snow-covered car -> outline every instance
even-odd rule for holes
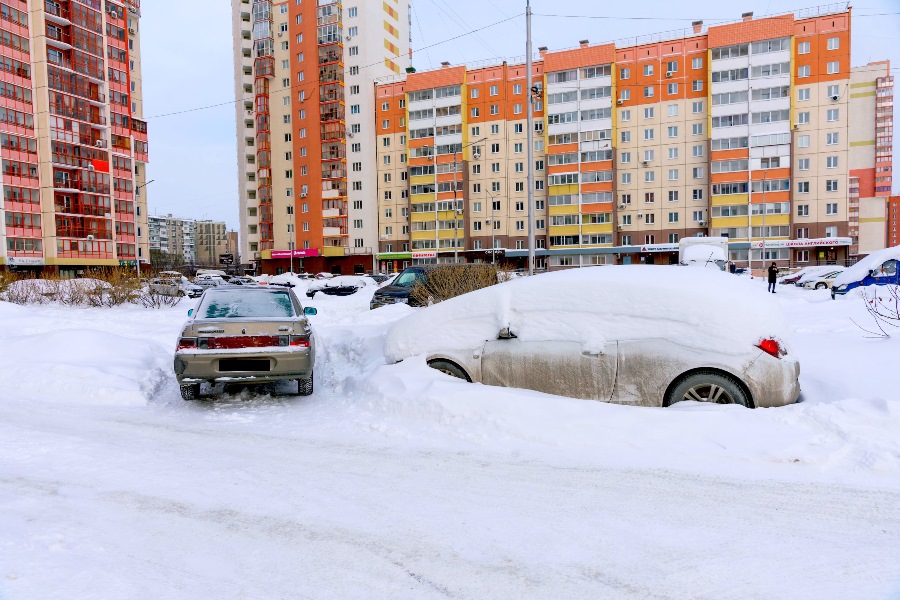
[[[834,271],[841,269],[842,268],[833,264],[825,266],[825,268],[807,272],[803,275],[795,282],[794,286],[805,288],[807,283],[818,279],[819,277],[830,274]]]
[[[257,285],[257,282],[251,278],[246,276],[239,276],[237,277],[233,277],[228,280],[228,284],[233,285]]]
[[[320,272],[315,275],[314,278],[318,280],[323,279],[329,279],[334,277],[334,274],[326,272]]]
[[[377,282],[369,276],[351,276],[337,276],[330,279],[325,279],[316,281],[310,284],[306,292],[307,297],[314,298],[316,294],[320,292],[326,295],[341,296],[349,296],[368,286],[372,286],[377,285]]]
[[[184,400],[191,400],[200,397],[200,387],[203,382],[258,383],[296,378],[300,395],[312,394],[315,347],[311,326],[306,316],[317,314],[315,308],[304,308],[290,289],[257,286],[224,286],[209,289],[205,292],[196,311],[192,309],[178,339],[174,362],[174,369]]]
[[[194,280],[194,284],[205,289],[226,285],[225,280],[221,276],[215,275],[198,275]]]
[[[668,406],[684,400],[739,404],[749,407],[780,406],[795,402],[799,395],[799,362],[788,353],[781,336],[787,331],[777,303],[762,295],[750,281],[713,269],[676,269],[666,266],[612,266],[547,273],[485,288],[427,307],[398,321],[388,331],[383,349],[388,364],[421,356],[431,367],[468,381],[491,385],[522,388],[571,397],[647,406]]]
[[[800,279],[813,274],[821,273],[834,267],[834,265],[815,265],[813,266],[808,266],[778,278],[777,281],[780,284],[796,284]]]
[[[900,285],[900,269],[898,269],[898,261],[900,261],[900,245],[872,253],[847,269],[835,279],[832,288],[832,300],[837,295],[843,295],[856,288],[871,286],[892,285]]]
[[[190,283],[186,278],[179,276],[178,278],[172,277],[160,277],[151,279],[148,284],[148,289],[152,292],[162,295],[175,297],[176,296],[186,296],[190,298],[198,298],[204,291],[203,287]]]
[[[829,270],[823,273],[802,279],[802,286],[806,289],[822,289],[831,288],[836,277],[846,269],[838,268],[833,270]],[[801,285],[798,281],[797,286]]]

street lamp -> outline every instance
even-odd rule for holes
[[[460,147],[460,149],[454,152],[454,160],[453,165],[454,177],[453,188],[454,200],[453,204],[454,212],[454,264],[458,263],[458,224],[457,217],[463,214],[462,208],[457,203],[457,155],[464,149],[475,144],[486,141],[488,137],[484,137],[474,141]]]
[[[133,209],[135,232],[135,256],[136,272],[139,286],[141,279],[139,251],[139,246],[137,233],[138,231],[137,197],[139,194],[139,190],[144,187],[155,181],[155,178],[135,187],[135,197],[133,203]]]

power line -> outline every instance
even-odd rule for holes
[[[413,50],[414,52],[421,51],[451,42],[501,24],[522,16],[523,12],[501,20],[440,41]],[[248,98],[242,96],[229,101],[166,113],[147,117],[146,120],[155,119],[205,110],[235,104]],[[322,83],[321,79],[316,79],[301,85],[294,85],[293,83],[278,90],[273,90],[269,92],[270,94],[282,92],[297,88],[304,89],[302,88],[312,89]],[[360,69],[364,69],[383,64],[383,58],[369,64],[361,66]],[[404,55],[401,53],[393,55],[389,58],[398,58]],[[253,96],[249,97],[252,101]]]

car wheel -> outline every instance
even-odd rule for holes
[[[817,290],[826,288],[827,286],[827,284],[823,283],[820,282],[815,285],[815,289]]]
[[[439,359],[438,359],[427,362],[428,366],[441,372],[454,377],[462,379],[468,382],[471,382],[471,380],[465,371],[458,365],[450,361]]]
[[[309,378],[303,379],[298,379],[298,395],[303,396],[308,396],[312,394],[314,390],[314,373],[311,372]]]
[[[746,393],[734,379],[714,371],[699,371],[682,379],[674,386],[666,399],[665,406],[669,406],[681,401],[691,401],[708,402],[720,404],[737,404],[747,407],[753,407]]]
[[[200,399],[200,384],[188,384],[186,385],[180,385],[180,392],[183,399],[187,401],[191,400]]]

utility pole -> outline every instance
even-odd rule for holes
[[[454,172],[453,188],[454,202],[453,200],[454,230],[454,265],[458,264],[458,217],[462,214],[462,210],[457,206],[457,158],[458,152],[454,152],[453,172]]]
[[[761,258],[764,269],[765,267],[766,257],[765,253],[766,235],[765,223],[766,211],[765,195],[767,183],[766,179],[767,177],[767,168],[763,170],[763,180],[761,181],[762,197],[762,203],[761,212],[762,216],[761,221],[761,233],[762,241]]]
[[[527,269],[528,275],[534,275],[535,259],[535,210],[534,189],[535,185],[534,166],[534,127],[533,108],[535,89],[533,84],[532,63],[531,13],[530,0],[526,0],[526,84],[528,92],[527,113],[527,181],[528,223],[528,265]]]
[[[133,200],[133,209],[135,233],[135,253],[136,273],[139,286],[141,281],[140,261],[139,252],[140,247],[137,234],[139,225],[137,210],[138,203],[137,202],[137,195],[139,195],[139,190],[153,182],[156,180],[150,180],[135,187],[135,192]],[[148,221],[148,229],[149,227],[149,219]],[[148,232],[147,231],[149,237],[149,230]]]

